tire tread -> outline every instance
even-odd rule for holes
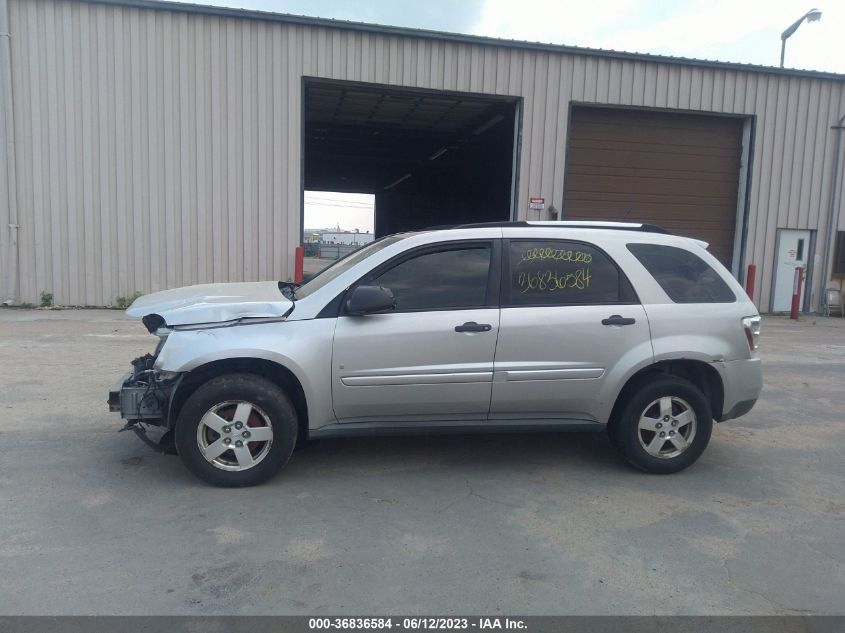
[[[645,472],[655,474],[669,474],[681,471],[694,463],[701,455],[709,442],[713,423],[710,405],[704,393],[693,383],[677,376],[668,375],[656,379],[642,385],[628,396],[619,416],[608,425],[608,433],[614,447],[635,467]],[[671,395],[681,397],[691,405],[696,415],[696,434],[691,446],[678,456],[670,459],[662,459],[651,456],[640,445],[637,435],[637,425],[640,414],[646,405],[657,398]]]
[[[175,439],[179,455],[185,466],[195,475],[210,484],[221,487],[242,487],[258,485],[271,478],[288,462],[297,440],[298,424],[295,409],[289,397],[278,385],[259,375],[246,373],[233,373],[215,377],[204,383],[189,396],[181,410],[175,427]],[[273,444],[267,456],[258,464],[249,470],[238,472],[231,472],[218,469],[205,460],[197,445],[196,434],[198,424],[205,412],[216,403],[236,399],[253,401],[266,412],[273,427]]]

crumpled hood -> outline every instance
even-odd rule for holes
[[[196,285],[162,291],[137,298],[126,311],[127,316],[139,318],[154,314],[160,315],[168,326],[226,322],[243,318],[277,318],[287,316],[294,303],[282,295],[277,282],[273,281],[257,282],[227,283]]]

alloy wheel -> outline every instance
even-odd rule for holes
[[[268,415],[257,406],[249,402],[236,400],[218,403],[209,409],[203,416],[197,428],[197,443],[203,457],[214,466],[222,470],[238,472],[250,469],[262,461],[270,451],[273,439],[273,430]]]
[[[689,448],[693,441],[696,433],[697,421],[694,410],[688,402],[676,396],[664,396],[653,401],[644,409],[640,415],[637,426],[637,436],[641,446],[649,455],[661,459],[670,459],[678,456]]]

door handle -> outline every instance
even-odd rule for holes
[[[602,325],[614,325],[621,326],[634,324],[637,321],[633,318],[626,318],[619,315],[613,315],[608,318],[601,320]]]
[[[492,326],[489,324],[479,324],[473,321],[472,321],[454,327],[455,332],[486,332],[491,330]]]

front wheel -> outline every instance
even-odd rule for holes
[[[708,400],[698,387],[686,380],[675,377],[665,377],[644,385],[630,397],[624,406],[618,420],[608,428],[612,442],[622,453],[631,464],[646,472],[661,474],[675,473],[688,467],[698,459],[708,444],[712,430],[712,414]]]
[[[275,384],[259,376],[251,374],[229,374],[214,378],[199,387],[186,401],[180,412],[175,429],[175,439],[179,455],[186,467],[195,475],[213,485],[224,487],[239,487],[256,485],[269,479],[288,461],[296,443],[298,425],[295,410],[286,394]]]

